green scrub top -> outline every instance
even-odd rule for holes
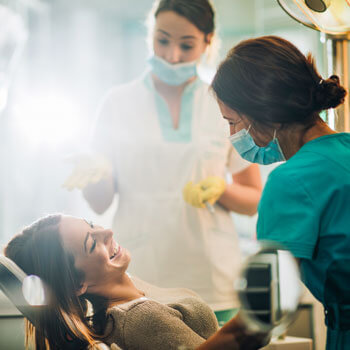
[[[258,210],[257,235],[259,240],[270,240],[279,242],[289,249],[295,257],[299,258],[303,281],[317,299],[324,304],[325,312],[325,321],[328,327],[327,340],[327,350],[350,349],[350,133],[338,133],[317,138],[307,143],[290,159],[272,171],[265,186]]]

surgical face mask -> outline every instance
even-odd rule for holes
[[[260,147],[256,145],[252,137],[249,133],[250,127],[249,125],[248,129],[243,129],[229,137],[230,141],[234,148],[235,148],[242,158],[250,162],[265,165],[286,160],[276,137],[276,129],[273,138],[266,147]]]
[[[153,72],[160,80],[169,85],[173,85],[174,86],[183,84],[191,78],[197,75],[197,61],[175,64],[171,64],[159,57],[153,54],[148,60]]]

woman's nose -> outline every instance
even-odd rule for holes
[[[176,45],[173,45],[167,49],[165,60],[172,64],[174,64],[179,63],[181,58],[181,52],[180,48]]]
[[[110,229],[103,229],[95,233],[95,235],[101,242],[102,240],[104,244],[108,244],[112,238],[113,236],[113,231]]]
[[[108,229],[106,229],[105,232],[105,244],[109,243],[113,236],[113,234],[112,230]]]

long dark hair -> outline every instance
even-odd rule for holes
[[[188,21],[195,25],[199,30],[205,34],[209,34],[214,32],[215,27],[214,16],[215,16],[213,8],[208,0],[160,0],[156,5],[154,13],[155,18],[162,12],[168,11],[172,11],[176,13],[181,16],[185,17]]]
[[[84,279],[84,273],[76,269],[74,265],[74,257],[64,249],[59,232],[60,214],[55,214],[40,219],[27,227],[10,241],[5,249],[5,255],[16,263],[25,273],[39,276],[51,291],[51,300],[44,310],[39,320],[39,324],[36,328],[27,321],[26,332],[26,344],[28,348],[31,339],[33,338],[37,349],[64,349],[67,339],[80,339],[83,344],[97,345],[95,339],[100,339],[106,322],[107,302],[97,296],[84,295],[79,298],[76,293]],[[87,318],[87,298],[92,304],[94,309],[99,310],[91,318]],[[99,321],[99,328],[95,328],[93,321]]]
[[[343,102],[347,91],[340,85],[338,76],[334,75],[324,81],[318,72],[311,54],[304,56],[291,42],[276,36],[264,36],[243,41],[231,49],[225,59],[220,65],[211,85],[216,97],[233,110],[245,115],[252,121],[264,125],[270,125],[274,123],[288,124],[297,123],[312,125],[322,110],[336,107]]]

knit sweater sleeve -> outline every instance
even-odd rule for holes
[[[144,302],[136,304],[125,312],[123,316],[118,309],[111,309],[110,314],[114,320],[115,328],[108,338],[113,343],[113,334],[122,341],[122,347],[126,350],[155,350],[160,349],[175,350],[184,345],[190,348],[195,348],[206,340],[185,323],[181,312],[170,307],[151,300],[148,300]]]

